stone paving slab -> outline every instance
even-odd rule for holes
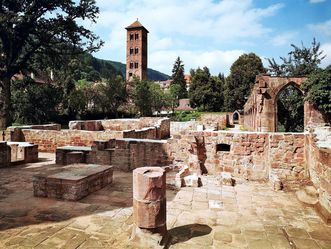
[[[331,249],[331,228],[322,221],[313,208],[301,204],[295,197],[294,193],[275,192],[265,183],[250,182],[239,184],[233,187],[225,186],[221,187],[214,184],[211,177],[205,181],[206,185],[200,188],[183,188],[178,191],[167,189],[167,227],[173,239],[169,248],[236,249],[282,249],[293,248],[304,249]],[[76,248],[80,249],[93,248],[154,248],[150,246],[144,246],[144,242],[130,240],[132,225],[132,174],[115,171],[112,185],[104,188],[75,203],[50,199],[33,197],[32,176],[42,172],[51,174],[59,172],[59,167],[54,165],[54,155],[41,153],[42,162],[10,168],[0,169],[0,248],[48,248]],[[215,203],[222,202],[223,206],[219,208],[210,208],[209,202]]]

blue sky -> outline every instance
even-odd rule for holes
[[[100,15],[96,24],[85,24],[101,37],[105,42],[104,47],[94,55],[99,58],[117,61],[125,63],[126,33],[125,27],[129,25],[137,19],[150,31],[149,36],[148,67],[170,74],[175,58],[179,55],[184,63],[186,73],[192,68],[208,66],[213,74],[223,73],[228,74],[231,64],[243,53],[254,52],[262,58],[285,56],[290,50],[290,43],[300,45],[301,41],[308,47],[315,36],[327,56],[322,65],[324,67],[331,63],[331,0],[224,0],[218,1],[205,0],[96,0],[100,10]]]

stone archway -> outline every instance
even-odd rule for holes
[[[234,111],[236,112],[233,112],[232,116],[233,122],[233,124],[239,124],[240,117],[240,113],[238,111]]]
[[[275,77],[265,74],[261,74],[256,77],[255,84],[247,101],[244,107],[244,127],[251,131],[274,132],[277,130],[277,100],[278,96],[282,91],[285,88],[290,85],[295,86],[299,91],[303,92],[301,89],[301,85],[306,79],[306,77]],[[304,123],[305,127],[310,124],[326,123],[321,113],[312,105],[307,102],[304,102]]]
[[[275,117],[274,121],[275,121],[274,128],[275,126],[275,131],[298,132],[303,132],[304,120],[304,92],[297,83],[291,81],[279,87],[281,88],[275,90],[276,94],[274,99]],[[284,111],[282,107],[287,109],[291,108],[293,113],[295,108],[299,109],[294,111],[301,112],[296,115],[296,118],[292,118],[291,120],[287,120],[289,124],[290,122],[293,125],[288,128],[286,124],[281,131],[280,127],[281,123],[284,125],[281,121],[286,120],[285,116]],[[301,106],[283,106],[284,101],[281,100],[282,96],[288,94],[286,91],[290,91],[290,93],[297,97],[297,100],[291,99],[294,103]],[[291,100],[286,99],[285,98],[285,102],[291,102]],[[297,96],[297,93],[300,93],[301,97]],[[289,95],[285,97],[289,99]],[[281,116],[280,112],[283,112]],[[286,114],[291,112],[285,112]],[[296,125],[295,127],[294,122]],[[302,102],[300,103],[297,102]]]

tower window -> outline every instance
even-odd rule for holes
[[[133,40],[134,38],[134,34],[130,34],[130,40]]]
[[[136,33],[135,36],[135,40],[138,40],[139,38],[139,34]]]
[[[139,53],[139,49],[137,48],[135,48],[135,54],[138,54]]]
[[[130,69],[133,69],[134,65],[134,63],[132,62],[130,62]]]
[[[131,73],[129,73],[129,77],[132,77],[134,75]]]
[[[139,65],[136,61],[134,65],[136,69],[140,66]]]
[[[133,54],[134,53],[134,49],[132,48],[130,48],[130,54]]]

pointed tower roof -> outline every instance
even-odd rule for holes
[[[145,29],[147,32],[148,34],[149,32],[138,20],[138,18],[136,21],[127,27],[126,28],[127,30],[136,29]]]

